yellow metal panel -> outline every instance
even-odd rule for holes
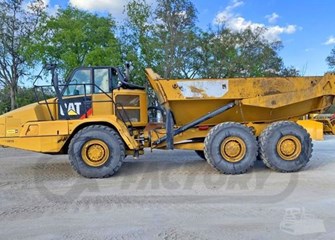
[[[27,136],[52,136],[69,135],[68,122],[69,121],[63,120],[59,120],[57,121],[52,121],[34,122],[30,122],[24,125],[22,128],[23,129],[21,135],[22,137]]]
[[[58,153],[61,149],[66,141],[66,137],[62,136],[49,136],[47,137],[22,137],[4,138],[0,138],[0,145],[21,149],[38,152],[51,153]]]
[[[129,131],[123,122],[117,118],[116,117],[115,115],[102,115],[100,116],[93,116],[89,118],[81,120],[72,120],[68,121],[69,133],[70,134],[72,134],[76,129],[82,125],[99,124],[107,123],[113,125],[116,129],[128,147],[128,148],[132,150],[137,149],[140,147],[138,142],[130,135]]]
[[[4,123],[0,123],[0,137],[3,136],[5,136],[5,124]]]
[[[111,97],[112,97],[110,93],[109,96],[110,96],[109,98],[106,94],[102,93],[100,94],[93,94],[92,97],[92,101],[93,115],[103,115],[114,114],[114,107],[110,97]]]
[[[162,89],[158,80],[162,79],[161,76],[160,76],[156,73],[150,68],[146,68],[145,71],[147,78],[155,92],[157,93],[157,97],[160,103],[162,104],[166,102],[167,102],[167,98],[166,98],[164,89]]]
[[[298,124],[305,128],[310,135],[313,140],[324,140],[323,129],[323,124],[319,122],[312,120],[300,120],[296,122],[298,123]]]
[[[39,136],[39,125],[37,124],[28,124],[26,130],[24,131],[24,135],[27,136]]]
[[[68,125],[68,121],[64,121],[65,120],[61,121],[45,122],[41,122],[39,123],[40,129],[40,135],[43,136],[52,136],[63,135],[67,135],[69,134]]]
[[[114,96],[114,100],[117,104],[118,102],[118,96],[119,96],[123,99],[122,97],[127,96],[138,96],[139,101],[139,105],[131,103],[131,101],[127,106],[127,103],[123,103],[124,109],[125,111],[129,110],[129,115],[135,111],[139,111],[140,120],[138,121],[132,121],[132,125],[136,127],[145,127],[148,121],[147,108],[148,107],[147,100],[147,95],[145,91],[143,90],[133,90],[121,89],[119,90],[114,90],[113,92]],[[120,107],[118,112],[122,113],[122,109]]]
[[[282,120],[290,120],[312,112],[320,112],[331,105],[334,99],[335,93],[335,75],[327,74],[322,77],[300,77],[278,78],[242,78],[220,79],[185,79],[173,80],[162,79],[150,69],[146,69],[146,73],[151,84],[161,100],[167,102],[174,115],[177,125],[181,126],[210,112],[215,110],[224,105],[234,101],[239,103],[235,107],[205,122],[204,124],[213,125],[229,121],[247,123],[269,123]]]
[[[194,139],[204,139],[207,135],[210,129],[209,127],[207,130],[200,130],[197,128],[192,128],[188,130],[180,134],[179,134],[174,137],[174,142],[176,145],[181,144],[187,144],[183,141],[190,141]],[[149,130],[144,132],[144,137],[148,137],[149,133],[150,135],[151,141],[154,142],[160,138],[166,135],[166,129],[158,129],[154,130]],[[192,143],[191,145],[187,145],[188,147],[183,149],[199,150],[203,150],[203,147],[202,149],[198,149],[200,145],[198,144]],[[166,146],[166,142],[163,142],[163,143],[157,146],[157,148],[163,148]],[[193,145],[196,148],[192,148]],[[148,147],[150,146],[145,146]]]
[[[11,116],[7,116],[5,120],[6,120],[6,137],[15,137],[20,135],[21,125],[21,120],[22,119]]]
[[[204,143],[202,142],[198,142],[194,143],[178,143],[174,145],[175,149],[190,150],[198,150],[203,151],[204,149]]]

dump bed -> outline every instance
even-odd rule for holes
[[[203,123],[205,125],[215,125],[222,122],[230,121],[247,123],[250,122],[258,123],[292,119],[314,112],[321,112],[333,103],[335,92],[335,74],[327,74],[322,77],[301,77],[249,78],[215,79],[163,79],[151,69],[146,69],[146,75],[161,104],[172,111],[177,125],[183,125],[208,113],[221,107],[230,102],[237,102],[235,107]]]

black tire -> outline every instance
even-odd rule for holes
[[[200,150],[195,150],[195,153],[204,160],[206,160],[205,156],[204,151]]]
[[[212,128],[205,139],[205,147],[204,152],[208,163],[216,169],[222,173],[227,174],[241,174],[246,172],[254,165],[258,151],[258,145],[256,139],[251,130],[247,127],[238,123],[228,122],[226,123],[222,123]],[[233,163],[231,159],[225,158],[222,152],[222,145],[226,141],[233,142],[232,138],[237,138],[241,141],[244,146],[245,150],[238,161],[234,162]]]
[[[276,171],[283,172],[295,172],[306,166],[310,159],[312,155],[313,146],[312,141],[309,134],[303,127],[299,125],[294,122],[288,121],[280,121],[272,124],[267,127],[260,135],[259,140],[260,149],[259,149],[261,158],[266,166]],[[286,154],[280,150],[283,142],[285,138],[293,144],[292,151]]]
[[[115,174],[120,168],[122,164],[125,157],[125,147],[123,142],[118,133],[117,133],[112,129],[108,127],[100,125],[93,125],[84,128],[77,133],[72,139],[69,145],[69,159],[72,166],[76,172],[85,177],[90,178],[104,178],[109,177]],[[104,160],[101,165],[97,166],[93,166],[88,164],[84,159],[83,153],[85,145],[93,141],[99,141],[106,149],[107,150],[102,152],[106,155],[103,156]],[[92,146],[99,146],[99,144],[92,144]]]

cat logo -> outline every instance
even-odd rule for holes
[[[69,116],[76,116],[80,115],[80,111],[82,103],[80,102],[69,102],[71,103],[66,103],[64,104],[67,109],[67,112]],[[64,112],[62,108],[60,106],[60,113],[63,117],[64,116]]]
[[[71,108],[68,112],[68,115],[71,116],[75,116],[79,115],[77,112],[72,109]]]

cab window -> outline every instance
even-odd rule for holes
[[[89,69],[80,69],[75,72],[69,81],[69,86],[65,89],[64,94],[65,96],[82,95],[88,94],[92,94],[92,90],[91,79],[92,79],[91,74],[91,70]]]
[[[111,80],[112,87],[111,85],[112,89],[114,89],[118,88],[118,84],[119,80],[118,77],[119,79],[118,73],[116,69],[112,68],[111,71],[111,78],[112,82]]]
[[[109,69],[107,68],[103,68],[105,69],[94,69],[94,82],[96,86],[95,89],[95,93],[108,92],[110,92],[109,81]]]

